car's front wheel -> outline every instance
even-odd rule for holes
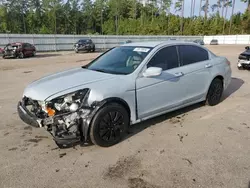
[[[93,143],[102,147],[108,147],[117,144],[124,136],[127,132],[130,120],[129,119],[129,115],[125,108],[124,107],[120,105],[115,103],[111,103],[106,105],[98,111],[93,120],[91,124],[90,133],[90,138],[92,142]]]
[[[78,48],[76,48],[74,49],[75,53],[78,53],[79,52]]]
[[[212,82],[208,91],[206,102],[206,104],[211,105],[209,106],[214,106],[216,105],[220,102],[223,91],[223,81],[221,79],[217,78],[215,78]]]
[[[18,56],[21,60],[22,58],[23,60],[24,56],[23,52],[20,52]]]

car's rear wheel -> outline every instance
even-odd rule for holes
[[[120,105],[115,103],[111,103],[106,105],[98,111],[93,120],[91,124],[90,133],[90,138],[92,142],[93,143],[102,147],[108,147],[117,144],[124,136],[127,132],[129,124],[129,115],[125,108],[124,107]]]
[[[214,106],[218,104],[220,102],[223,91],[223,81],[221,79],[217,78],[215,78],[212,82],[208,91],[206,102],[207,105]]]
[[[4,60],[6,57],[4,54],[3,56],[2,56]]]
[[[92,49],[92,52],[95,52],[95,45]]]
[[[77,53],[80,51],[76,48],[74,49],[76,54]]]
[[[20,52],[18,56],[21,60],[22,58],[23,60],[24,56],[23,52]]]

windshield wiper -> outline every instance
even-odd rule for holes
[[[88,69],[91,70],[99,72],[113,74],[118,74],[125,75],[128,73],[118,72],[109,70],[99,69]]]
[[[88,69],[91,70],[99,72],[107,73],[105,70],[101,69]]]

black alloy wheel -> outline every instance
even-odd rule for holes
[[[127,131],[129,123],[129,116],[127,112],[122,106],[118,104],[113,103],[105,106],[98,111],[93,120],[91,125],[90,132],[90,138],[93,143],[102,147],[108,147],[114,145],[120,141],[123,137]]]
[[[215,78],[212,82],[209,89],[207,96],[206,104],[211,105],[209,106],[214,106],[218,104],[220,102],[223,91],[223,83],[221,79],[217,78]]]

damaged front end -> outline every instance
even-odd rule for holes
[[[88,138],[88,130],[90,122],[96,108],[94,105],[90,106],[86,103],[89,93],[89,89],[84,89],[76,92],[65,95],[51,100],[46,102],[33,100],[29,98],[25,97],[18,104],[18,113],[21,119],[26,123],[33,126],[38,127],[44,127],[47,131],[51,133],[56,143],[60,147],[66,147],[82,141],[86,142]]]

